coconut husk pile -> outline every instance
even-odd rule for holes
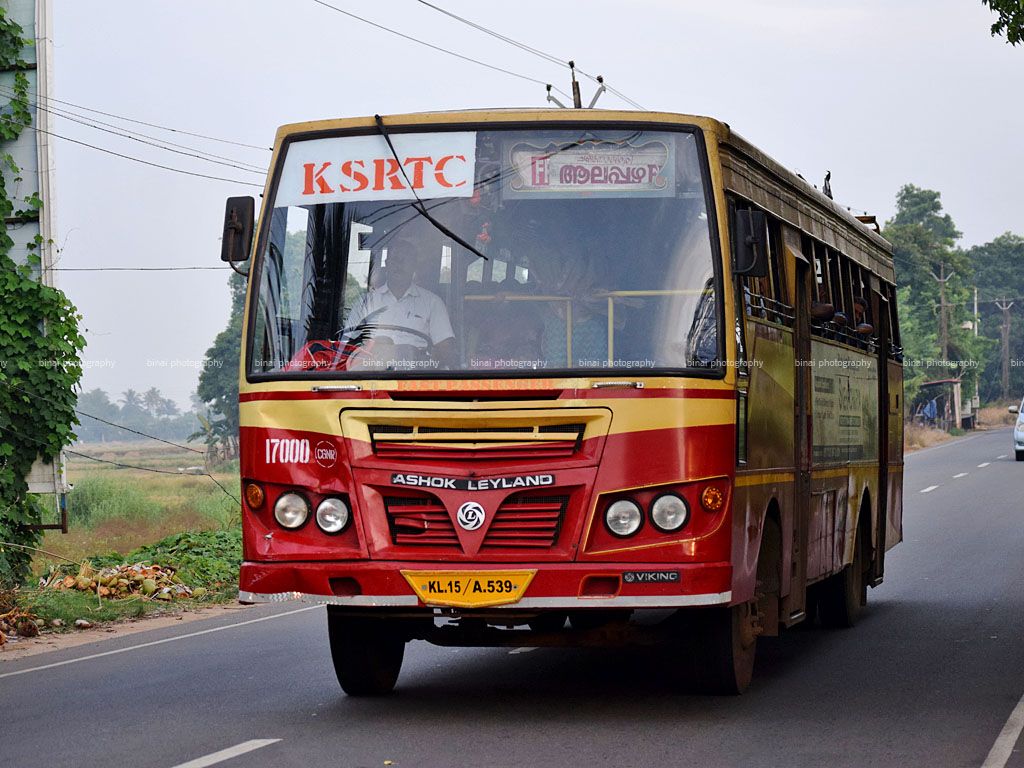
[[[58,571],[42,582],[41,587],[62,590],[71,589],[95,593],[100,597],[115,599],[140,596],[145,599],[152,599],[169,601],[184,598],[197,598],[206,595],[206,589],[199,587],[194,589],[184,584],[171,567],[139,563],[130,565],[126,564],[96,570],[86,561],[75,575],[63,575]]]
[[[33,637],[39,635],[39,622],[38,617],[28,611],[18,608],[14,608],[0,615],[0,646],[5,644],[9,635],[15,634],[21,637]]]

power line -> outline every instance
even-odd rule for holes
[[[167,470],[123,463],[101,458],[68,448],[63,448],[62,452],[96,462],[115,466],[119,468],[140,470],[148,472],[181,476],[204,476],[210,479],[228,496],[241,506],[240,500],[228,491],[211,473],[207,472],[201,474],[174,470]],[[43,446],[48,447],[46,442],[24,434],[5,426],[0,425],[1,430]]]
[[[312,0],[317,4],[381,30],[432,49],[501,73],[526,81],[545,86],[550,85],[543,81],[466,56],[403,33],[344,10],[328,3],[323,0]],[[568,94],[553,85],[552,88],[568,98]]]
[[[92,113],[166,131],[226,144],[264,151],[273,151],[271,148],[224,139],[140,120],[108,112],[103,111],[36,93],[26,92],[34,98],[66,105]]]
[[[79,414],[103,423],[123,430],[138,435],[188,451],[200,454],[205,456],[205,452],[194,448],[169,441],[164,439],[105,419],[83,411],[75,407],[75,412]],[[8,383],[9,387],[25,394],[35,399],[51,404],[56,405],[56,401],[25,389],[16,385]]]
[[[52,106],[48,107],[39,102],[29,101],[30,105],[41,111],[91,127],[101,130],[98,126],[105,126],[112,129],[119,135],[125,135],[129,138],[136,136],[146,139],[150,139],[160,144],[193,151],[208,158],[222,160],[260,172],[265,174],[266,169],[251,163],[233,158],[205,151],[193,145],[180,143],[167,140],[113,123],[99,120],[65,108],[60,108]],[[11,87],[0,84],[0,94],[12,99],[18,95]]]
[[[261,188],[262,184],[194,172],[141,159],[136,157],[120,153],[109,149],[71,138],[30,125],[20,124],[25,128],[99,151],[104,153],[150,166],[190,176]]]
[[[570,67],[569,61],[523,43],[456,14],[426,0],[416,0],[421,4],[482,32],[529,53],[561,66]],[[613,88],[603,81],[599,81],[597,76],[592,75],[576,67],[577,72],[595,82],[601,82],[609,92],[638,109],[646,111],[644,107],[621,92]]]

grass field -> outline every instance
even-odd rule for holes
[[[239,506],[207,476],[191,474],[170,474],[196,467],[204,472],[202,456],[156,442],[119,442],[76,445],[73,450],[113,463],[96,462],[73,455],[68,455],[68,478],[74,487],[68,498],[69,514],[69,534],[48,530],[41,548],[62,557],[39,555],[33,563],[37,574],[63,558],[77,561],[94,555],[112,552],[124,553],[181,531],[227,529],[239,523]],[[217,468],[212,474],[229,491],[237,497],[240,491],[236,465]],[[163,471],[157,472],[119,467],[116,463]]]
[[[67,629],[79,617],[94,623],[134,617],[195,604],[234,598],[237,588],[237,571],[240,558],[240,510],[237,501],[226,494],[210,477],[197,473],[206,472],[202,455],[156,442],[81,443],[71,449],[103,461],[68,454],[68,480],[74,487],[68,497],[69,532],[47,531],[33,560],[33,571],[38,578],[58,567],[71,574],[85,561],[101,565],[142,561],[176,568],[186,584],[209,590],[203,600],[164,603],[135,596],[125,599],[99,599],[96,594],[80,591],[27,588],[19,592],[18,603],[46,622],[60,618]],[[229,493],[239,496],[238,464],[217,467],[212,474]],[[183,532],[192,532],[183,546],[176,543]]]

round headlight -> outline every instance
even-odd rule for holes
[[[350,519],[350,510],[343,500],[336,498],[326,498],[318,505],[315,517],[317,525],[326,533],[333,534],[341,532],[347,525]]]
[[[664,532],[673,532],[683,527],[689,519],[689,509],[685,500],[675,494],[666,494],[656,498],[651,507],[651,516],[652,522],[657,529]]]
[[[301,495],[291,492],[281,494],[274,506],[274,516],[278,523],[285,528],[292,529],[301,527],[306,521],[310,511],[308,502]]]
[[[605,518],[606,524],[610,532],[616,536],[625,537],[635,534],[641,527],[643,516],[640,508],[634,501],[622,499],[611,504],[606,511]]]

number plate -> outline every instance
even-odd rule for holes
[[[537,570],[517,570],[513,571],[401,571],[402,575],[424,603],[430,605],[461,607],[482,607],[516,603],[521,599]]]

